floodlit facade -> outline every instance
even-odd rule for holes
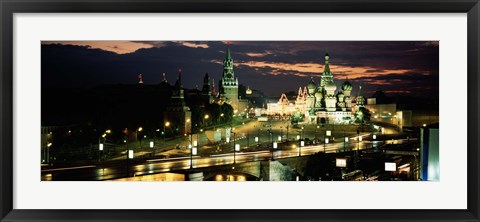
[[[352,97],[351,92],[353,88],[352,84],[347,79],[338,89],[329,66],[329,54],[325,53],[325,67],[318,85],[314,82],[313,77],[306,87],[300,87],[295,101],[289,101],[283,93],[277,103],[267,103],[267,115],[292,115],[295,113],[299,113],[305,116],[304,121],[306,123],[325,123],[348,124],[352,123],[354,120],[354,112],[360,108],[365,106],[365,102],[360,85],[355,105],[352,101]]]
[[[235,114],[246,113],[248,106],[248,100],[240,98],[238,93],[239,87],[239,82],[238,77],[235,77],[233,61],[229,45],[228,43],[227,46],[226,57],[223,63],[223,71],[222,78],[219,83],[220,90],[217,102],[222,103],[226,103],[232,106],[234,110]]]

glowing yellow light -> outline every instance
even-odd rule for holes
[[[139,127],[138,130],[140,132],[144,129],[141,127]]]
[[[105,131],[107,134],[111,133],[111,130],[109,129]]]
[[[426,124],[423,124],[423,127],[426,127]]]
[[[224,115],[224,113],[220,113],[222,114],[219,116],[223,117]]]
[[[187,123],[191,121],[191,119],[187,119],[186,121]]]
[[[166,121],[168,122],[165,122],[165,126],[167,127],[170,126],[170,122]]]
[[[47,147],[51,147],[52,145],[52,143],[48,143],[47,146]]]
[[[209,117],[209,115],[207,114],[203,117],[206,119],[210,118]]]

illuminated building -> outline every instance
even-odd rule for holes
[[[178,78],[175,83],[172,93],[171,99],[169,105],[164,113],[164,122],[170,122],[172,126],[172,132],[175,132],[175,134],[183,134],[191,132],[191,113],[190,108],[186,105],[184,97],[184,90],[182,85],[181,76],[181,69],[179,69]]]
[[[296,104],[289,101],[285,94],[282,94],[278,102],[276,103],[267,103],[267,115],[277,115],[275,114],[282,115],[291,115],[298,110]]]
[[[348,124],[353,122],[353,112],[364,105],[364,100],[361,91],[361,85],[357,99],[357,104],[355,109],[351,109],[353,108],[351,93],[353,87],[347,79],[338,91],[332,74],[329,65],[329,54],[325,53],[325,66],[318,87],[313,78],[302,90],[302,87],[299,88],[297,97],[294,103],[290,102],[283,94],[277,103],[271,103],[267,104],[267,113],[270,115],[291,115],[296,112],[306,115],[304,121],[307,123],[327,123]]]
[[[238,94],[239,87],[239,83],[238,79],[235,75],[233,67],[233,61],[230,50],[230,43],[227,43],[226,57],[223,63],[223,73],[222,78],[220,81],[220,92],[218,102],[221,103],[226,103],[232,106],[235,112],[242,113],[246,111],[248,105],[248,101],[239,97],[239,92]]]

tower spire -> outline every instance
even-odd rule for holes
[[[166,74],[164,71],[163,76],[162,82],[163,82],[167,83]]]
[[[359,89],[357,97],[357,106],[360,107],[364,107],[365,103],[365,100],[362,94],[362,87],[363,86],[359,85]]]
[[[215,82],[213,78],[212,79],[212,87],[211,94],[212,96],[216,96],[217,92],[216,94]]]
[[[178,70],[178,82],[180,87],[183,87],[181,79],[182,70],[180,67]]]
[[[330,75],[331,74],[329,64],[329,56],[328,52],[326,52],[324,57],[325,59],[325,63],[324,74]]]
[[[224,62],[224,70],[223,75],[224,79],[228,79],[233,81],[235,79],[234,77],[233,64],[233,60],[231,55],[230,46],[230,42],[227,42],[227,46],[226,55]]]
[[[226,56],[226,60],[231,60],[232,58],[231,59],[230,44],[232,43],[228,42],[226,43],[227,47]]]

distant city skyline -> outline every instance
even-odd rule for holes
[[[282,92],[295,91],[304,86],[313,78],[317,84],[323,71],[325,51],[330,54],[330,65],[333,76],[338,86],[346,79],[356,85],[362,84],[365,96],[369,97],[374,91],[381,90],[389,95],[398,94],[435,99],[438,100],[439,86],[439,41],[279,41],[230,41],[235,73],[241,85],[264,92],[267,96],[280,96]],[[181,67],[183,74],[183,86],[190,89],[197,87],[201,89],[205,73],[209,73],[211,79],[218,81],[222,75],[226,47],[226,42],[217,41],[80,41],[43,41],[42,46],[42,87],[88,87],[106,84],[136,84],[138,74],[142,74],[145,85],[159,84],[165,72],[168,83],[173,84],[177,77],[177,70]]]

